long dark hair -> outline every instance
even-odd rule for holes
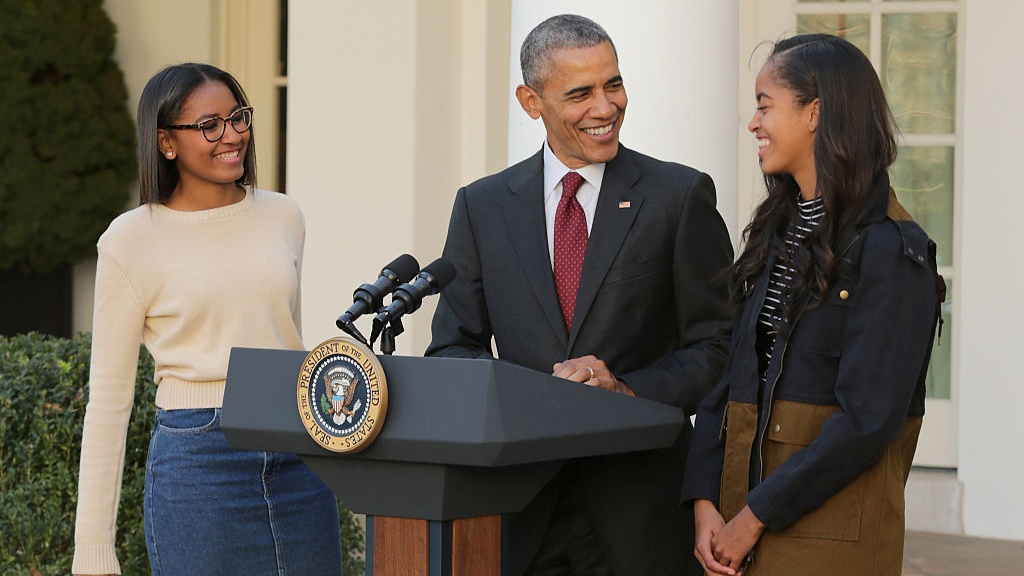
[[[835,281],[837,252],[881,200],[878,195],[887,193],[887,169],[895,160],[897,151],[895,123],[877,75],[867,57],[856,47],[842,38],[825,34],[805,34],[777,42],[765,65],[775,80],[794,93],[798,102],[803,105],[819,100],[818,120],[813,142],[816,188],[823,198],[826,213],[822,221],[805,241],[807,248],[800,262],[790,262],[784,241],[788,227],[797,216],[798,185],[791,174],[764,174],[768,197],[757,207],[754,217],[743,233],[744,248],[730,271],[730,300],[739,307],[745,295],[745,288],[762,270],[772,247],[779,258],[799,271],[792,287],[790,302],[798,303],[811,294],[823,299]]]
[[[213,66],[201,63],[185,63],[167,67],[161,70],[150,79],[144,88],[139,102],[137,114],[137,139],[139,171],[140,204],[167,202],[180,177],[175,162],[164,157],[158,146],[157,129],[175,123],[188,98],[198,86],[210,81],[221,82],[231,91],[239,106],[249,106],[249,101],[237,80],[229,73]],[[244,168],[243,175],[236,182],[241,185],[256,185],[255,129],[253,125],[249,130],[250,138],[243,164]]]

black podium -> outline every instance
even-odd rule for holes
[[[379,356],[388,384],[388,408],[385,424],[373,444],[358,454],[337,454],[318,445],[303,428],[296,405],[296,382],[306,352],[242,348],[232,349],[222,415],[222,429],[234,448],[297,453],[352,511],[367,515],[367,576],[499,576],[501,563],[500,514],[520,511],[570,458],[670,447],[676,439],[686,416],[678,408],[597,389],[499,361],[395,356]]]

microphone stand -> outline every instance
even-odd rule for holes
[[[380,349],[382,355],[392,355],[395,350],[395,337],[404,332],[404,327],[399,317],[388,322],[384,327],[381,336],[381,342]]]

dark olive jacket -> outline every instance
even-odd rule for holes
[[[924,410],[925,378],[939,312],[939,278],[934,261],[934,244],[890,194],[844,246],[838,261],[838,279],[823,301],[795,307],[794,319],[778,336],[767,370],[767,381],[759,403],[758,353],[755,347],[758,316],[764,302],[773,255],[750,290],[734,327],[729,359],[722,380],[699,409],[684,482],[682,501],[704,498],[717,503],[727,521],[747,504],[767,528],[755,549],[748,576],[814,574],[899,575],[901,566],[904,523],[903,491],[913,457]]]

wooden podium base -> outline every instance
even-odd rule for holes
[[[366,576],[501,576],[501,515],[496,515],[441,521],[436,521],[367,515],[366,520],[367,548]]]

